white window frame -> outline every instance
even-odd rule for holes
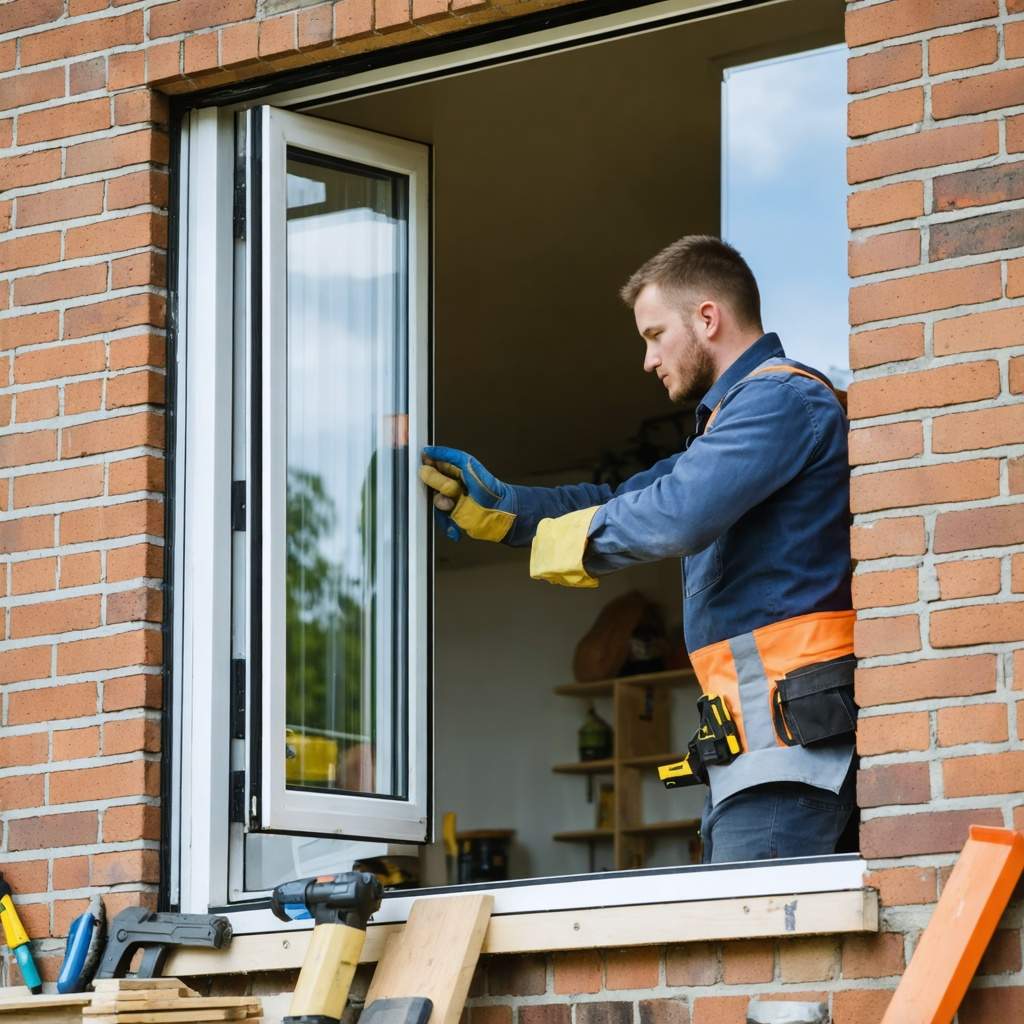
[[[426,592],[428,519],[426,502],[417,487],[409,486],[406,510],[409,526],[407,635],[408,677],[398,682],[406,687],[407,735],[407,794],[403,799],[317,792],[287,787],[284,743],[286,652],[285,619],[286,443],[287,311],[286,282],[286,164],[288,147],[339,158],[404,176],[408,183],[408,442],[410,452],[418,452],[427,441],[428,414],[429,154],[425,146],[267,106],[255,112],[262,122],[261,216],[262,306],[262,533],[261,654],[262,728],[259,819],[261,830],[418,842],[429,840]]]
[[[181,140],[179,280],[185,283],[179,298],[178,393],[178,505],[175,574],[175,678],[174,735],[181,766],[172,795],[172,847],[181,857],[171,867],[171,900],[187,912],[227,911],[238,934],[304,929],[305,923],[286,925],[273,918],[264,899],[236,909],[228,906],[227,750],[227,667],[230,660],[227,601],[231,583],[224,553],[230,549],[229,498],[230,479],[231,333],[231,206],[233,167],[230,126],[234,113],[260,103],[305,111],[347,95],[383,90],[414,80],[468,72],[501,61],[532,58],[557,49],[595,44],[615,35],[656,30],[729,5],[728,0],[666,0],[609,15],[350,75],[342,79],[292,89],[233,106],[193,110],[183,125]],[[857,854],[732,866],[696,866],[504,883],[488,886],[496,895],[495,913],[522,914],[548,911],[706,900],[709,895],[751,897],[860,889],[867,865]],[[377,921],[404,921],[410,897],[402,892],[387,895]],[[197,200],[189,203],[189,181],[202,181]],[[205,521],[189,513],[206,509]]]

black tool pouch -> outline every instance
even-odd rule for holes
[[[773,707],[774,724],[778,736],[788,745],[811,746],[818,743],[843,739],[853,740],[858,712],[854,697],[854,672],[856,661],[853,654],[794,670],[778,682]]]

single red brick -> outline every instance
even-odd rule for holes
[[[101,557],[99,552],[84,552],[76,554],[65,555],[60,558],[60,588],[67,588],[91,585],[100,582]]]
[[[774,946],[770,940],[746,940],[726,943],[723,946],[723,980],[725,984],[752,984],[772,981],[774,975]]]
[[[37,893],[43,893],[47,891],[47,883],[48,863],[45,859],[28,861],[6,861],[3,867],[4,879],[18,896],[24,896]],[[61,862],[56,860],[55,865]]]
[[[925,539],[925,520],[919,516],[902,516],[894,519],[878,519],[854,526],[850,536],[851,550],[854,558],[861,560],[872,558],[888,558],[894,555],[923,555],[927,549]]]
[[[137,589],[108,594],[105,621],[107,625],[124,622],[143,621],[160,622],[162,617],[162,592],[156,588],[143,587]]]
[[[976,808],[964,810],[937,811],[914,814],[903,813],[862,821],[860,832],[860,853],[867,859],[908,857],[927,854],[959,852],[967,838],[970,827],[974,825],[1002,827],[1002,812],[996,808]]]
[[[927,659],[906,664],[857,669],[855,680],[855,699],[861,708],[933,698],[945,698],[994,692],[996,687],[996,660],[994,655],[981,654],[957,658]]]
[[[259,25],[250,22],[232,26],[224,29],[220,33],[220,62],[223,67],[231,67],[254,61],[259,57]]]
[[[887,607],[912,603],[918,599],[918,577],[919,573],[917,568],[905,568],[881,572],[857,573],[852,579],[853,607],[858,608],[868,608]]]
[[[1008,153],[1015,153],[1024,151],[1024,115],[1018,115],[1014,117],[1009,117],[1005,119],[1006,140],[1006,148]]]
[[[11,0],[0,8],[0,33],[7,33],[34,26],[43,25],[56,20],[64,15],[64,0]]]
[[[259,32],[258,53],[261,58],[269,58],[296,51],[297,45],[297,20],[294,11],[279,16],[267,19],[259,23]]]
[[[213,7],[205,0],[177,0],[177,2],[163,5],[152,9],[150,13],[148,38],[152,39],[179,34],[213,26],[256,18],[256,0],[222,0]]]
[[[892,508],[909,507],[945,502],[974,500],[997,496],[999,492],[999,460],[991,459],[886,471],[857,476],[851,480],[851,510],[856,513]],[[940,513],[940,519],[951,513]]]
[[[984,74],[958,77],[948,82],[932,85],[932,116],[937,119],[987,112],[1024,103],[1024,68],[1016,68]]]
[[[42,192],[34,195],[21,196],[17,198],[16,221],[19,228],[28,227],[101,213],[103,206],[103,182],[93,182],[87,184]]]
[[[878,889],[883,906],[919,905],[934,902],[936,895],[936,875],[934,867],[912,867],[883,869],[871,872],[865,876],[865,885]]]
[[[59,148],[45,150],[0,158],[0,191],[54,181],[61,177],[61,152]]]
[[[169,159],[168,135],[154,129],[147,129],[69,146],[66,150],[65,177],[70,177],[142,163],[166,164]]]
[[[980,548],[1018,544],[1024,542],[1024,506],[1015,504],[940,513],[936,519],[932,548],[938,554]]]
[[[1008,460],[1008,477],[1009,489],[1011,494],[1019,494],[1024,493],[1024,458],[1016,458]]]
[[[60,890],[84,888],[89,885],[89,859],[86,855],[66,858],[55,859],[53,863],[53,889]]]
[[[73,415],[88,412],[98,411],[102,403],[102,395],[103,381],[98,379],[64,384],[64,415]]]
[[[20,270],[55,262],[60,259],[60,232],[47,232],[28,235],[0,243],[0,271]]]
[[[163,125],[167,124],[169,117],[167,98],[158,91],[144,88],[129,92],[120,93],[114,97],[114,123],[118,125],[126,125],[146,122]]]
[[[998,37],[995,27],[984,27],[957,34],[940,36],[929,40],[929,72],[933,75],[980,66],[994,62],[998,55]]]
[[[927,712],[910,712],[912,713],[860,716],[857,725],[857,750],[863,757],[899,751],[920,751],[928,749],[930,742],[930,731],[929,716]]]
[[[69,92],[74,95],[106,89],[106,57],[98,57],[72,64],[69,69]]]
[[[115,290],[134,286],[147,285],[165,286],[167,282],[166,267],[166,256],[162,253],[150,250],[111,261],[111,288]]]
[[[842,961],[842,978],[876,978],[900,975],[904,968],[904,937],[902,933],[880,932],[872,935],[849,935],[843,940]]]
[[[9,724],[15,725],[74,718],[94,715],[97,710],[96,684],[90,682],[72,684],[68,683],[34,690],[18,691],[9,695]]]
[[[142,335],[116,339],[110,342],[109,357],[110,370],[115,370],[148,365],[163,368],[166,362],[165,341],[163,337],[155,334]]]
[[[61,452],[62,458],[74,458],[86,455],[117,451],[142,446],[163,449],[165,422],[161,414],[153,412],[141,412],[115,417],[108,417],[63,429]]]
[[[34,72],[23,72],[0,80],[0,110],[6,110],[44,102],[65,96],[65,70],[61,67]]]
[[[851,431],[849,438],[849,460],[851,465],[862,465],[910,458],[923,453],[923,424],[919,421],[909,421],[859,429]]]
[[[944,793],[949,798],[1018,792],[1020,788],[1020,781],[1024,774],[1024,751],[1009,751],[1002,753],[953,758],[942,762]]]
[[[946,259],[1024,246],[1024,213],[1012,209],[931,225],[929,245],[929,260],[935,262]]]
[[[999,152],[998,128],[994,121],[943,127],[916,132],[890,139],[861,144],[847,151],[848,183],[853,184],[903,172],[994,156]]]
[[[108,86],[110,91],[114,92],[142,84],[145,80],[145,52],[141,50],[130,51],[111,54],[109,58],[109,65]]]
[[[945,453],[988,448],[1019,443],[1024,434],[1024,406],[1014,405],[936,417],[933,422],[932,451],[939,453]]]
[[[104,843],[122,842],[142,839],[147,840],[158,840],[160,836],[160,811],[158,806],[143,804],[131,804],[111,807],[103,811],[102,834]]]
[[[48,737],[45,731],[4,737],[0,737],[0,767],[10,767],[45,763],[48,759],[49,751]]]
[[[1007,706],[1002,703],[987,703],[985,704],[943,708],[939,709],[937,717],[939,746],[946,747],[969,743],[984,742],[994,743],[1007,741],[1008,735]]]
[[[689,1024],[690,1018],[686,1001],[681,998],[660,998],[662,999],[639,1000],[637,1004],[640,1024]],[[414,15],[416,8],[416,0],[414,0]]]
[[[159,721],[142,718],[131,718],[107,722],[103,729],[103,754],[109,755],[142,751],[152,753],[159,753],[161,744],[160,725]]]
[[[1001,297],[1002,289],[998,262],[924,273],[865,284],[850,290],[850,323],[856,325],[868,322],[992,300]]]
[[[0,320],[0,350],[41,343],[56,340],[59,332],[59,314],[55,312],[43,312]]]
[[[0,554],[7,554],[52,546],[54,541],[54,516],[32,516],[0,522]],[[32,435],[17,435],[22,438]]]
[[[328,43],[332,40],[333,17],[333,9],[331,4],[326,3],[298,12],[298,48],[301,50],[323,45]],[[444,13],[447,13],[447,0],[440,0],[444,8]],[[415,16],[415,0],[414,1],[414,18]]]
[[[923,181],[906,181],[855,192],[849,195],[847,201],[847,219],[849,228],[860,228],[874,226],[917,217],[924,212]]]
[[[0,779],[0,805],[6,810],[11,810],[41,806],[44,800],[43,773],[37,773],[30,775],[13,776]]]
[[[20,41],[20,63],[24,66],[63,59],[87,53],[105,52],[120,45],[143,42],[143,11],[135,11],[119,16],[89,20],[27,36]]]
[[[141,629],[105,637],[66,642],[58,644],[57,663],[58,674],[65,675],[144,665],[159,665],[162,657],[162,637],[158,630]]]
[[[881,765],[857,771],[857,805],[862,808],[882,806],[927,803],[931,796],[929,776],[929,767],[927,763]],[[864,975],[850,974],[844,957],[843,977],[856,977]]]
[[[218,35],[217,30],[188,37],[184,41],[184,74],[191,75],[219,67]]]
[[[958,608],[931,611],[929,635],[933,647],[940,648],[960,647],[983,643],[995,643],[1010,642],[1024,639],[1024,602],[990,603]]]
[[[162,458],[147,455],[136,458],[123,459],[109,464],[108,475],[108,494],[122,494],[140,491],[150,491],[163,492],[165,488],[165,474],[166,468]]]
[[[641,989],[657,987],[659,978],[661,953],[660,947],[638,947],[629,949],[606,951],[606,980],[605,987],[610,990]]]
[[[123,174],[110,180],[107,185],[107,205],[109,210],[119,210],[141,205],[151,205],[159,207],[168,207],[168,182],[166,173],[155,170],[145,170]]]
[[[933,184],[933,203],[936,211],[955,210],[1010,201],[1024,197],[1024,161],[963,171],[937,177]]]
[[[851,138],[864,136],[921,122],[924,117],[924,91],[921,86],[882,94],[864,99],[851,101],[847,107],[848,125],[848,134]]]
[[[166,379],[163,374],[149,370],[143,370],[138,372],[112,377],[107,383],[107,408],[112,409],[144,404],[163,405],[166,391]]]
[[[667,985],[688,987],[715,985],[719,979],[719,950],[717,946],[709,943],[687,943],[689,944],[668,947],[665,956]]]
[[[575,952],[554,954],[554,990],[557,995],[600,992],[602,982],[602,976],[600,954],[596,951],[581,951]]]
[[[32,422],[56,417],[58,413],[58,390],[55,386],[24,391],[17,394],[17,414],[16,418],[18,423]],[[24,478],[16,478],[17,482]]]
[[[850,419],[866,418],[923,408],[930,408],[998,397],[1000,390],[998,364],[992,360],[981,360],[903,374],[895,374],[864,381],[854,381],[847,394]]]
[[[747,1008],[750,997],[746,995],[733,996],[698,997],[692,1001],[692,1018],[693,1024],[745,1024],[747,1017]]]
[[[20,605],[11,608],[11,637],[17,639],[94,628],[100,625],[100,607],[102,598],[97,594],[54,601]]]
[[[95,811],[58,814],[46,814],[25,818],[12,819],[8,823],[8,847],[9,851],[42,850],[95,843],[98,835],[98,817]]]
[[[54,730],[53,737],[54,761],[60,761],[94,757],[99,754],[99,726],[94,726],[77,729]]]
[[[905,615],[879,618],[859,619],[855,624],[854,636],[855,652],[858,657],[866,658],[917,651],[921,649],[920,630],[918,615]]]
[[[955,3],[936,3],[932,0],[890,0],[890,2],[877,4],[857,10],[846,12],[846,42],[851,48],[929,30],[999,16],[998,0],[959,0]]]
[[[65,234],[65,257],[70,259],[122,251],[145,246],[167,247],[167,219],[163,214],[141,213],[111,220],[106,220],[81,227],[68,229]]]
[[[1009,928],[1001,928],[994,933],[977,969],[977,974],[981,976],[1015,973],[1020,971],[1022,965],[1020,931]]]
[[[1000,590],[1000,562],[998,558],[959,560],[940,563],[935,567],[940,588],[940,596],[944,600],[995,594]]]
[[[19,682],[44,678],[50,676],[51,656],[51,648],[48,644],[29,648],[18,648],[0,653],[0,683]],[[9,715],[8,724],[19,724]],[[9,698],[14,700],[14,693]]]
[[[111,853],[93,855],[90,859],[90,880],[92,885],[103,886],[142,882],[155,883],[159,880],[159,856],[156,850],[128,850]]]
[[[123,763],[89,768],[80,768],[63,771],[52,771],[49,776],[49,803],[54,804],[88,802],[123,796],[159,796],[159,763],[150,761],[135,760]],[[140,880],[134,877],[125,881]],[[93,884],[107,884],[98,881]]]
[[[934,330],[934,348],[937,356],[1017,345],[1024,329],[1024,305],[944,319],[937,321]]]
[[[64,338],[74,339],[142,325],[163,327],[165,322],[165,301],[163,297],[149,293],[121,297],[87,305],[74,307],[65,311]]]
[[[544,956],[527,955],[523,956],[504,956],[488,960],[487,966],[487,992],[491,995],[538,995],[546,992],[546,961]]]
[[[104,263],[61,270],[20,278],[15,282],[14,299],[16,305],[25,306],[52,302],[64,299],[96,294],[105,291],[107,287],[107,268]]]
[[[16,357],[14,363],[14,381],[20,385],[102,371],[105,367],[106,355],[103,343],[98,341],[29,351]]]
[[[345,39],[369,33],[373,27],[373,0],[342,0],[334,6],[334,23],[333,34],[335,39]]]
[[[919,78],[922,73],[922,45],[918,42],[888,47],[866,54],[850,58],[847,65],[847,82],[849,93],[857,93],[880,88]]]
[[[95,99],[77,102],[20,114],[18,120],[18,138],[21,145],[71,137],[107,129],[111,126],[110,101],[106,96]]]
[[[107,680],[103,685],[103,711],[108,712],[140,708],[159,709],[162,704],[162,679],[158,674],[126,676]]]
[[[553,1003],[549,1004],[521,1004],[518,1009],[519,1024],[570,1024],[571,1016],[571,1006],[567,1003]],[[474,1024],[472,1017],[473,1010],[471,1013],[470,1024]]]

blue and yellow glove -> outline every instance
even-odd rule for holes
[[[434,491],[435,514],[451,539],[458,540],[460,530],[476,539],[499,542],[507,536],[516,519],[514,493],[512,488],[498,480],[474,457],[463,451],[442,446],[425,446],[422,452],[423,464],[420,469],[421,480]]]

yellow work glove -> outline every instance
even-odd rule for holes
[[[425,446],[422,453],[424,464],[420,469],[420,479],[435,492],[433,502],[448,536],[458,541],[460,530],[476,539],[498,542],[505,538],[515,522],[515,496],[512,488],[495,478],[476,458],[461,450],[440,446]]]
[[[530,573],[532,579],[545,580],[553,584],[581,588],[593,588],[599,586],[599,581],[588,573],[582,564],[591,523],[599,505],[540,521],[531,548]]]

